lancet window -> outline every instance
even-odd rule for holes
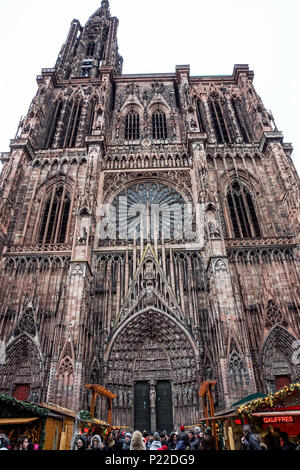
[[[58,125],[61,115],[62,111],[63,103],[60,99],[59,101],[57,101],[51,121],[51,125],[49,131],[45,148],[51,148],[53,147],[54,139],[57,129]]]
[[[245,187],[238,182],[236,180],[227,191],[227,201],[229,209],[232,227],[235,238],[249,238],[260,237],[261,233],[252,197]]]
[[[70,198],[66,191],[65,187],[61,186],[58,188],[53,190],[46,201],[40,230],[39,241],[40,244],[63,243],[66,241],[67,227],[69,218],[70,206]]]
[[[125,140],[131,141],[132,140],[138,140],[140,136],[140,122],[139,115],[133,110],[132,110],[126,115],[125,128]]]
[[[228,144],[232,143],[232,141],[227,123],[226,124],[226,119],[222,105],[218,99],[211,99],[209,105],[211,114],[214,128],[217,140],[217,143],[222,144]]]
[[[235,117],[240,130],[240,132],[243,138],[244,142],[248,143],[251,141],[251,137],[249,134],[245,120],[243,114],[241,110],[241,106],[240,102],[236,99],[232,98],[231,101],[232,107],[235,113]]]
[[[162,110],[158,109],[152,116],[152,135],[154,139],[166,139],[167,137],[167,125],[166,116],[164,112]]]
[[[75,147],[77,139],[82,110],[82,100],[73,100],[68,107],[68,111],[66,114],[65,131],[62,148],[70,148]]]

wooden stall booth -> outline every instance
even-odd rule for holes
[[[43,449],[45,433],[45,426],[49,411],[33,403],[21,401],[9,396],[0,394],[0,433],[5,433],[10,440],[11,449],[15,449],[17,442],[20,437],[27,437],[31,444],[35,444],[38,445],[39,449]]]
[[[43,450],[70,450],[71,448],[72,441],[77,414],[74,410],[70,410],[54,404],[50,403],[44,403],[40,405],[40,406],[49,411],[46,422],[45,429],[45,440]]]

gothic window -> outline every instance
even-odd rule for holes
[[[217,99],[215,100],[211,100],[209,104],[215,132],[217,140],[217,143],[222,144],[231,144],[231,139],[229,131],[224,114],[223,108],[219,100]]]
[[[81,116],[82,110],[82,104],[81,100],[73,100],[69,106],[69,111],[70,111],[67,115],[66,130],[63,143],[63,148],[68,148],[75,147],[78,133]]]
[[[248,143],[251,141],[243,115],[241,111],[240,103],[237,99],[232,99],[231,102],[233,109],[235,113],[235,117],[239,127],[241,135],[242,135],[244,142]]]
[[[94,119],[96,106],[97,102],[96,99],[92,99],[92,100],[89,105],[88,112],[86,129],[87,135],[91,135],[92,134]]]
[[[58,123],[61,116],[62,109],[63,105],[63,103],[60,99],[56,104],[53,116],[51,122],[51,124],[45,148],[52,148],[56,131],[57,129]]]
[[[260,237],[261,233],[252,198],[248,191],[236,181],[232,185],[227,194],[227,201],[229,209],[234,237],[237,238],[249,238]]]
[[[125,140],[138,140],[140,136],[140,128],[139,115],[133,110],[132,110],[126,115],[125,130]]]
[[[204,125],[203,113],[201,109],[201,103],[199,99],[197,102],[197,115],[199,128],[201,133],[206,133]]]
[[[48,198],[43,215],[39,239],[39,244],[61,243],[65,243],[68,222],[70,209],[70,199],[63,187],[59,187],[56,191],[55,188],[52,193]]]
[[[86,55],[87,59],[89,57],[93,57],[95,52],[95,44],[94,42],[90,42],[87,46]]]
[[[152,135],[154,139],[166,139],[167,137],[167,131],[166,116],[164,112],[159,109],[152,115]]]

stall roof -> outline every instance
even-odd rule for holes
[[[68,409],[52,403],[41,403],[43,404],[39,404],[39,406],[55,412],[61,414],[75,418],[77,415],[77,413],[73,410]]]
[[[248,395],[239,401],[232,404],[231,407],[232,408],[237,408],[237,407],[259,398],[263,398],[267,396],[266,394],[259,393],[256,393]]]
[[[38,417],[35,417],[31,418],[1,418],[0,421],[0,425],[10,425],[23,424],[27,424],[35,421],[39,419]]]

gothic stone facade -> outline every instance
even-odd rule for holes
[[[152,428],[156,425],[157,383],[169,383],[172,418],[175,425],[195,423],[202,410],[197,391],[203,380],[217,380],[214,398],[217,409],[223,409],[244,396],[257,391],[267,392],[288,381],[299,381],[300,369],[295,352],[295,341],[300,338],[299,245],[299,179],[291,158],[292,146],[286,143],[253,87],[253,74],[246,65],[236,65],[232,76],[190,77],[189,66],[177,66],[174,74],[123,75],[117,40],[118,20],[110,14],[108,1],[103,0],[101,6],[83,27],[74,19],[54,69],[46,69],[37,77],[38,91],[11,144],[9,153],[2,154],[1,193],[1,283],[0,338],[6,345],[6,363],[0,366],[0,391],[37,402],[47,401],[78,410],[89,406],[89,394],[83,385],[97,382],[115,393],[113,423],[133,425],[139,384],[147,383]],[[118,197],[127,197],[130,210],[140,203],[191,206],[191,229],[204,236],[190,241],[184,236],[178,237],[173,227],[165,238],[160,229],[122,236]],[[111,227],[104,209],[108,205],[116,209],[117,235],[110,238]],[[106,404],[99,400],[97,414],[105,419]],[[195,209],[198,204],[203,210],[200,218]]]

